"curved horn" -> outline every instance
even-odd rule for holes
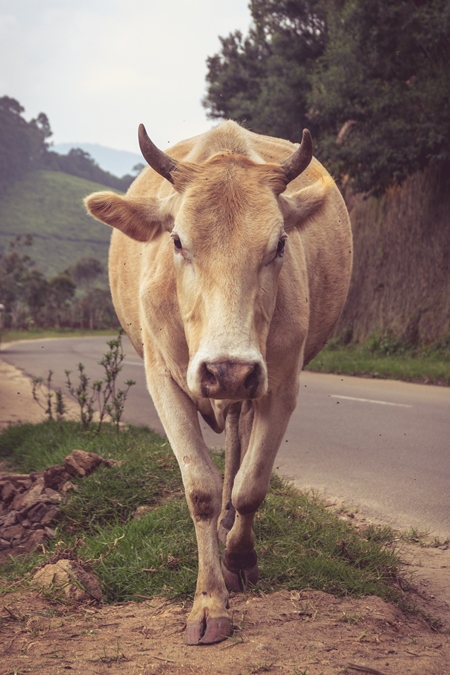
[[[286,178],[286,182],[289,183],[300,175],[307,167],[311,161],[313,153],[313,144],[311,134],[308,129],[304,129],[303,132],[301,144],[296,151],[281,163],[281,165],[284,170]]]
[[[138,133],[139,143],[142,154],[147,163],[158,173],[170,182],[173,183],[172,173],[177,167],[177,162],[162,151],[157,148],[148,136],[145,128],[143,124],[139,125]]]

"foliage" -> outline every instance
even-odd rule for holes
[[[78,148],[72,149],[68,155],[60,155],[50,150],[48,139],[53,135],[47,115],[41,112],[37,117],[28,122],[22,117],[25,110],[17,100],[4,95],[0,100],[0,195],[5,194],[9,188],[17,181],[21,179],[30,171],[44,168],[62,172],[97,182],[103,185],[119,190],[127,190],[134,177],[130,175],[120,179],[101,169],[89,154]]]
[[[99,363],[104,369],[104,378],[91,383],[83,364],[79,363],[78,368],[79,380],[78,385],[73,384],[70,377],[71,371],[65,370],[67,388],[69,392],[79,404],[81,428],[84,433],[90,429],[96,412],[99,416],[96,431],[97,435],[101,430],[104,421],[107,415],[115,426],[118,435],[122,415],[129,389],[135,384],[134,380],[125,381],[126,389],[120,389],[117,385],[117,378],[122,368],[122,363],[124,356],[122,342],[123,330],[120,330],[117,337],[107,342],[109,348],[105,353]],[[56,420],[61,423],[67,410],[61,390],[52,391],[51,385],[53,373],[50,369],[44,388],[44,381],[42,377],[32,377],[32,392],[34,400],[43,408],[49,421]]]
[[[320,2],[300,0],[254,0],[249,4],[254,22],[246,38],[238,31],[221,40],[221,52],[208,58],[207,93],[203,103],[212,119],[232,118],[256,132],[287,138],[293,141],[301,140],[302,128],[307,125],[307,105],[306,96],[309,90],[308,75],[313,63],[323,51],[325,34]]]
[[[431,345],[415,346],[400,341],[396,338],[389,334],[372,334],[366,342],[360,345],[346,345],[341,341],[335,339],[329,341],[325,348],[306,366],[306,370],[327,373],[335,373],[351,375],[359,375],[439,385],[450,386],[450,343],[447,336],[438,342]]]
[[[76,284],[68,271],[57,274],[48,279],[34,267],[34,262],[24,249],[33,245],[33,239],[29,236],[23,238],[19,236],[12,241],[6,253],[0,253],[0,299],[5,308],[3,322],[6,328],[21,328],[35,326],[55,326],[89,324],[90,328],[116,326],[117,322],[109,293],[106,289],[90,288],[83,294],[76,296]],[[79,272],[76,276],[80,284],[80,275],[84,270],[88,283],[92,283],[103,268],[99,260],[82,258],[73,268]]]
[[[380,193],[393,184],[400,183],[409,175],[435,162],[448,163],[450,159],[450,6],[448,0],[386,2],[375,0],[251,0],[250,5],[253,21],[248,37],[236,32],[221,40],[221,52],[208,58],[207,91],[204,103],[211,118],[232,118],[244,123],[254,131],[299,141],[302,127],[308,126],[316,137],[316,153],[341,178],[350,178],[356,190]]]
[[[52,421],[56,418],[59,423],[63,422],[64,416],[67,411],[63,396],[60,389],[53,391],[51,387],[53,373],[50,369],[47,378],[44,389],[44,379],[41,377],[32,377],[32,396],[36,403],[44,410],[48,420]]]
[[[180,472],[168,442],[145,429],[131,427],[117,436],[108,425],[101,436],[84,434],[72,424],[64,422],[61,432],[53,422],[37,425],[20,425],[11,427],[0,434],[0,455],[20,470],[41,470],[50,464],[59,463],[75,447],[97,452],[107,459],[119,460],[112,468],[102,467],[90,476],[78,481],[78,489],[63,505],[63,512],[54,542],[46,548],[46,560],[54,560],[68,554],[93,570],[100,579],[107,601],[114,602],[158,595],[187,597],[194,594],[197,562],[195,534],[183,494]],[[385,598],[398,599],[400,595],[397,586],[400,562],[395,551],[386,546],[386,538],[375,536],[373,526],[369,533],[360,532],[334,514],[312,495],[300,493],[279,478],[274,477],[267,497],[255,520],[256,547],[259,555],[261,575],[260,589],[265,592],[286,588],[292,589],[315,588],[339,595],[377,594]],[[23,563],[19,560],[15,571],[12,564],[1,569],[0,575],[23,574]],[[146,512],[139,520],[134,517],[139,506]],[[222,470],[223,456],[215,455],[216,462]]]
[[[27,122],[22,115],[24,109],[16,99],[4,95],[0,100],[0,195],[4,193],[10,185],[24,176],[27,172],[40,166],[48,150],[47,139],[52,135],[48,119],[44,113],[40,113],[37,118]]]
[[[135,381],[130,379],[125,382],[126,389],[117,388],[117,378],[122,368],[121,364],[124,357],[122,341],[123,330],[119,330],[118,337],[107,342],[109,349],[103,356],[99,363],[103,366],[105,374],[103,379],[95,381],[91,384],[82,363],[78,364],[79,380],[78,386],[73,385],[70,376],[71,372],[66,369],[67,387],[70,393],[76,400],[79,405],[82,430],[87,431],[94,417],[95,405],[97,405],[99,419],[96,433],[100,432],[104,420],[107,414],[115,426],[118,434],[121,419],[125,403],[130,387],[134,385]]]
[[[450,3],[446,0],[433,0],[425,2],[398,1],[394,3],[369,0],[348,0],[343,3],[329,3],[327,14],[328,35],[326,48],[311,77],[312,91],[309,97],[309,113],[317,126],[320,139],[318,147],[322,157],[331,162],[337,172],[351,176],[356,190],[380,193],[393,183],[400,183],[410,174],[423,169],[432,162],[448,162],[450,157]]]
[[[32,235],[34,245],[27,251],[36,264],[36,268],[44,272],[47,277],[52,276],[75,265],[79,258],[96,258],[106,267],[111,228],[99,223],[97,225],[86,212],[83,205],[83,197],[94,191],[105,190],[104,186],[62,173],[53,171],[31,171],[21,180],[16,182],[0,200],[0,251],[5,251],[16,235]],[[105,285],[104,279],[99,277],[98,281]]]

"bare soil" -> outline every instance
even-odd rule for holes
[[[355,598],[339,598],[317,591],[283,591],[268,595],[254,593],[231,595],[234,631],[232,637],[216,645],[190,648],[184,644],[184,631],[189,605],[156,598],[139,602],[111,605],[89,603],[67,604],[50,599],[37,589],[30,588],[22,593],[7,592],[0,596],[0,675],[29,673],[51,675],[67,672],[83,675],[114,673],[129,675],[190,674],[246,675],[250,673],[288,673],[292,675],[329,675],[367,673],[373,675],[450,675],[450,551],[447,545],[434,548],[424,548],[417,545],[401,545],[405,563],[404,574],[413,584],[408,600],[417,611],[407,613],[377,597]],[[0,425],[12,421],[39,421],[31,395],[30,382],[15,369],[0,361]]]

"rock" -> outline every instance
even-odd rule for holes
[[[54,465],[44,470],[44,480],[46,488],[50,488],[54,490],[60,491],[61,489],[68,480],[69,476],[64,467],[60,465]]]
[[[11,526],[2,528],[2,538],[7,539],[5,540],[11,541],[23,537],[26,530],[20,524],[16,524]]]
[[[13,510],[10,510],[2,520],[2,529],[5,528],[9,527],[17,523],[17,512]]]
[[[29,509],[36,504],[44,501],[40,498],[44,488],[43,480],[42,483],[43,484],[37,483],[31,488],[25,492],[17,494],[14,499],[12,503],[12,508],[17,511],[20,511]]]
[[[1,499],[3,503],[8,504],[14,499],[17,494],[19,494],[19,490],[14,486],[12,482],[8,482],[2,486]]]
[[[138,507],[137,508],[133,514],[133,519],[136,520],[140,520],[146,515],[155,509],[153,507],[149,505],[142,505]]]
[[[33,579],[36,584],[42,588],[53,589],[63,593],[66,598],[75,601],[96,600],[100,600],[102,596],[101,586],[97,578],[92,574],[85,571],[80,565],[73,561],[65,559],[61,559],[57,563],[47,565],[36,573]]]
[[[83,451],[84,450],[73,450],[71,454],[64,459],[64,467],[69,474],[73,476],[83,477],[88,475],[94,471],[97,467],[105,462],[104,459],[95,453]]]
[[[43,544],[47,537],[46,532],[42,529],[37,529],[32,532],[24,543],[24,552],[30,552],[42,544]]]

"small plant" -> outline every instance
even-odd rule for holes
[[[66,412],[66,408],[61,390],[52,391],[51,386],[53,371],[49,370],[45,386],[43,377],[32,377],[32,391],[33,399],[37,402],[40,407],[44,409],[46,415],[49,420],[53,420],[56,418],[58,422],[62,421]],[[44,391],[44,385],[47,389]]]
[[[100,432],[104,419],[108,415],[115,426],[118,433],[125,403],[129,390],[136,382],[130,379],[125,382],[126,389],[117,389],[117,378],[122,368],[122,363],[124,356],[122,342],[123,331],[120,331],[117,338],[107,342],[109,349],[104,355],[99,363],[103,366],[105,373],[103,380],[96,380],[90,386],[90,379],[86,374],[82,363],[78,363],[79,379],[79,386],[74,386],[70,378],[71,371],[65,370],[67,387],[71,395],[75,398],[79,405],[82,430],[87,431],[93,419],[96,405],[98,409],[99,419],[97,433]]]
[[[78,363],[78,372],[79,380],[77,386],[72,382],[70,370],[65,370],[67,389],[79,405],[82,431],[87,431],[93,421],[97,409],[98,415],[97,435],[101,430],[104,421],[107,415],[115,426],[118,434],[126,399],[130,388],[135,384],[134,380],[127,380],[123,389],[117,387],[117,379],[122,367],[122,363],[124,356],[122,342],[123,331],[119,331],[118,337],[107,342],[109,349],[103,356],[99,363],[103,366],[105,373],[104,378],[91,383],[82,363]],[[61,390],[52,391],[51,386],[53,373],[50,369],[45,383],[42,377],[32,377],[32,394],[34,399],[44,411],[50,421],[55,419],[61,423],[67,410]]]

